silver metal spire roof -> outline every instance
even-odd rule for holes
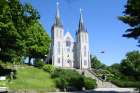
[[[82,9],[80,9],[80,16],[79,25],[78,32],[85,31],[84,22],[83,20]]]
[[[54,26],[63,27],[62,23],[61,22],[60,13],[59,6],[59,2],[56,3],[57,6],[55,19]]]

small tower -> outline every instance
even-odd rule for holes
[[[63,67],[63,37],[64,31],[62,23],[60,17],[59,4],[57,1],[57,7],[56,12],[55,21],[52,27],[51,31],[52,45],[51,44],[52,50],[52,64],[55,66],[59,67]]]
[[[80,10],[80,18],[79,22],[78,31],[76,33],[76,48],[77,52],[76,50],[76,56],[77,60],[75,62],[77,68],[84,69],[90,69],[90,64],[91,66],[90,61],[89,45],[88,34],[88,33],[85,28],[84,24],[83,17],[81,9]]]

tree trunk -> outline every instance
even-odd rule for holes
[[[31,65],[31,56],[29,56],[29,59],[28,64]]]

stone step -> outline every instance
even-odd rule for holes
[[[94,73],[92,73],[88,70],[83,71],[85,72],[85,76],[90,77],[93,79],[95,79],[97,83],[97,88],[118,88],[118,87],[110,82],[106,82],[101,80],[97,77],[96,77]]]

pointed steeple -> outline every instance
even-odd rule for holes
[[[57,6],[55,19],[54,26],[63,27],[62,23],[61,22],[60,13],[59,6],[59,2],[56,3]]]
[[[80,16],[79,25],[78,32],[85,31],[84,21],[83,20],[82,9],[80,9]]]

